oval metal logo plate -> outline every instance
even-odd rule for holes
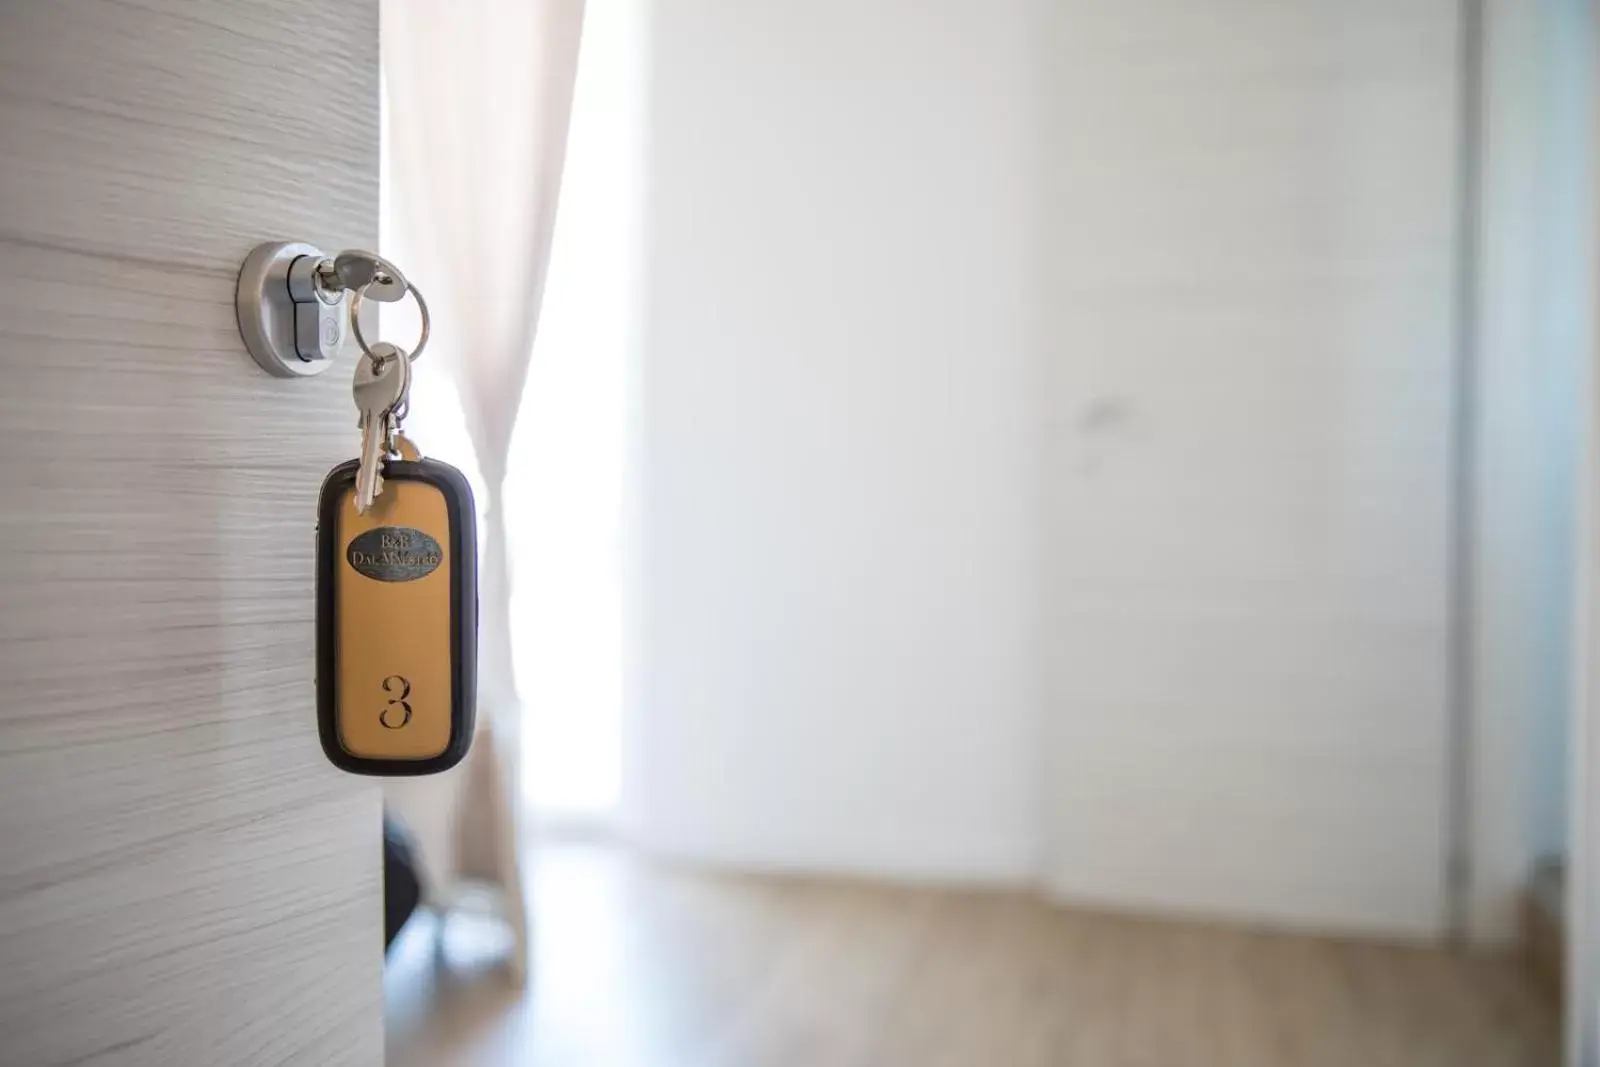
[[[433,572],[442,563],[442,553],[439,543],[430,535],[413,527],[385,526],[372,529],[353,538],[346,549],[347,560],[352,568],[366,577],[385,582],[401,582],[419,579]]]

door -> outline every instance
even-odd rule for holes
[[[348,363],[315,379],[280,381],[264,374],[241,347],[231,302],[240,261],[257,241],[302,237],[327,248],[375,246],[378,154],[378,2],[180,0],[12,2],[0,6],[0,696],[0,1063],[141,1065],[376,1064],[382,1062],[380,801],[377,783],[336,773],[318,751],[313,692],[313,528],[318,482],[356,447]]]
[[[1076,0],[1052,5],[1046,150],[1052,199],[1044,273],[1052,303],[1046,380],[1048,573],[1045,882],[1059,898],[1329,930],[1429,938],[1445,929],[1450,713],[1450,575],[1459,10],[1453,1],[1273,4]]]

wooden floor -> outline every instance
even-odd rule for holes
[[[560,846],[538,855],[533,883],[536,921],[534,983],[523,997],[505,993],[493,973],[475,973],[459,958],[474,939],[469,925],[452,923],[446,942],[456,963],[434,978],[432,923],[414,923],[397,942],[388,973],[390,1067],[515,1064],[533,1067],[1349,1067],[1552,1067],[1559,1063],[1556,1015],[1513,963],[1428,951],[1077,912],[1049,907],[1019,894],[915,889],[792,879],[708,876],[646,865],[599,846]]]

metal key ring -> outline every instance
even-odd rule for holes
[[[377,355],[368,344],[361,329],[359,312],[369,285],[376,283],[376,279],[352,290],[349,312],[350,322],[355,339],[362,352],[378,366],[385,358]],[[416,300],[421,317],[420,334],[415,348],[408,353],[408,359],[412,364],[420,357],[429,337],[431,322],[427,305],[419,289],[407,281],[407,291]]]

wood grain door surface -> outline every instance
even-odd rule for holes
[[[378,152],[378,1],[4,0],[0,8],[0,671],[0,1064],[234,1067],[247,1064],[377,1064],[382,1062],[380,804],[377,784],[338,774],[320,755],[313,718],[313,519],[320,477],[356,447],[347,369],[296,382],[272,379],[255,366],[237,337],[232,300],[241,258],[260,240],[302,238],[333,249],[376,241]]]

